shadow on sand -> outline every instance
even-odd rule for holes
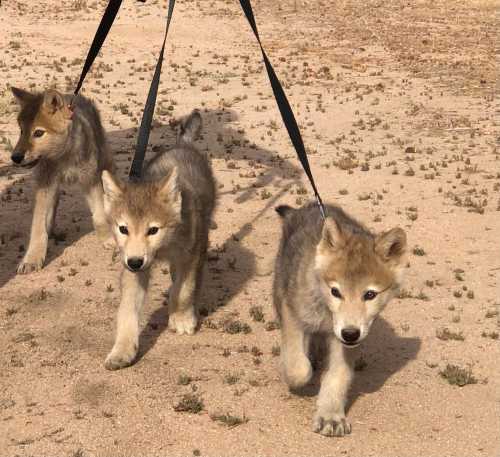
[[[255,254],[244,246],[242,241],[253,232],[253,224],[268,211],[272,211],[277,202],[287,191],[292,184],[299,184],[300,169],[286,160],[278,159],[275,152],[257,147],[239,130],[233,128],[230,123],[237,119],[235,112],[226,110],[202,111],[204,125],[202,138],[197,144],[200,150],[206,152],[210,158],[226,160],[234,162],[236,167],[246,171],[248,162],[253,161],[259,164],[259,173],[248,187],[225,192],[235,193],[235,202],[243,203],[254,197],[258,189],[264,186],[274,185],[281,189],[272,196],[258,213],[245,215],[245,221],[236,232],[228,234],[224,242],[210,249],[199,302],[197,306],[202,319],[224,306],[239,294],[249,280],[254,276],[256,268]],[[166,307],[162,306],[155,310],[150,316],[140,336],[140,346],[137,361],[145,356],[168,326],[168,315]],[[160,125],[155,128],[151,137],[154,150],[167,149],[175,143],[175,131],[172,125]],[[213,169],[217,179],[218,170]]]
[[[208,269],[201,295],[201,315],[207,315],[224,305],[238,294],[255,273],[256,262],[254,254],[240,243],[254,230],[252,224],[273,207],[281,196],[288,191],[289,185],[299,183],[299,169],[290,162],[278,158],[275,152],[257,147],[240,131],[230,125],[238,117],[233,110],[203,110],[203,135],[197,146],[211,158],[235,162],[237,168],[245,169],[250,160],[258,164],[258,172],[249,186],[231,191],[237,203],[243,203],[254,197],[258,189],[267,185],[275,185],[280,189],[256,215],[248,214],[239,230],[229,235],[221,245],[213,247],[209,253]],[[16,276],[16,269],[28,244],[32,213],[33,183],[29,171],[11,166],[5,166],[0,171],[13,181],[0,195],[1,208],[0,233],[2,241],[0,272],[0,288]],[[63,187],[55,223],[55,232],[59,234],[56,241],[50,241],[45,266],[49,265],[62,254],[66,246],[76,243],[80,238],[93,230],[90,214],[78,187]],[[128,171],[134,148],[137,128],[109,131],[107,136],[120,175],[124,178]],[[139,359],[151,349],[168,324],[167,309],[161,306],[152,313],[141,335]],[[167,124],[156,123],[151,133],[150,142],[153,151],[165,150],[175,144],[176,133],[175,122]],[[216,178],[219,170],[214,170]]]
[[[258,188],[271,184],[279,185],[281,181],[298,182],[298,177],[291,181],[288,177],[290,173],[297,174],[298,169],[290,163],[280,160],[280,166],[276,166],[276,154],[269,150],[258,148],[238,130],[231,127],[230,123],[238,118],[233,110],[207,110],[202,113],[204,124],[203,137],[197,146],[212,158],[230,160],[236,162],[254,160],[262,167],[259,174],[248,188],[238,189],[235,196],[237,203],[243,203],[252,197]],[[0,265],[0,288],[16,275],[16,269],[28,245],[32,212],[32,205],[34,190],[30,171],[10,165],[0,167],[0,177],[5,176],[12,181],[0,194],[0,244],[2,261]],[[63,186],[55,224],[56,240],[50,240],[45,266],[49,265],[61,255],[67,245],[75,244],[80,238],[93,230],[89,212],[79,188]],[[107,135],[120,174],[124,177],[128,171],[134,148],[137,128],[111,131]],[[176,134],[174,123],[164,125],[156,123],[152,132],[150,142],[154,151],[166,149],[175,143]],[[239,258],[246,271],[251,272],[253,262],[247,260],[253,256],[249,253],[235,252],[231,254]],[[243,225],[239,233],[234,234],[231,238],[248,236],[248,228]],[[285,191],[283,190],[271,200],[262,213],[268,210]],[[231,291],[225,295],[234,296],[240,288],[231,287]],[[248,220],[255,221],[259,216],[248,215]],[[228,237],[227,245],[233,244]],[[7,155],[7,151],[2,152]]]
[[[243,224],[236,233],[229,234],[221,245],[212,247],[208,255],[209,261],[200,298],[199,310],[204,317],[226,304],[238,294],[255,273],[256,265],[255,254],[240,243],[252,233],[254,222],[274,207],[276,203],[288,190],[291,184],[299,184],[299,169],[289,161],[278,159],[275,152],[257,147],[239,130],[233,128],[230,123],[237,118],[235,112],[228,110],[211,110],[202,112],[204,124],[203,137],[197,146],[212,158],[242,163],[241,169],[252,160],[260,165],[259,173],[248,187],[236,189],[235,202],[243,203],[254,197],[257,189],[269,185],[275,185],[280,189],[257,214],[248,214]],[[0,276],[0,288],[15,276],[16,268],[24,253],[23,248],[27,247],[32,211],[30,201],[33,195],[33,188],[29,171],[11,166],[0,167],[0,177],[4,176],[13,181],[0,194],[1,215],[0,222],[1,249]],[[362,349],[365,358],[368,362],[367,368],[356,375],[350,394],[351,404],[362,394],[376,391],[395,373],[404,367],[408,361],[416,357],[421,343],[417,338],[399,338],[385,319],[381,318],[374,323],[369,336]],[[63,188],[56,224],[57,241],[50,241],[46,265],[56,260],[68,245],[75,243],[92,230],[90,215],[78,188]],[[109,131],[108,138],[119,170],[123,176],[128,170],[135,143],[136,129]],[[168,324],[167,307],[160,306],[151,315],[141,334],[138,361],[152,348]],[[168,125],[156,124],[150,140],[153,150],[167,149],[175,143],[175,127],[173,123]],[[318,394],[320,369],[309,386],[300,392],[304,395]],[[216,178],[219,170],[214,170]]]
[[[410,361],[416,358],[421,346],[420,338],[398,336],[392,326],[383,318],[379,317],[373,324],[367,339],[357,349],[347,349],[353,353],[349,354],[354,360],[363,360],[358,365],[350,391],[346,411],[350,408],[361,395],[378,391],[387,381],[392,376],[403,368]],[[327,364],[325,340],[319,336],[314,340],[311,358],[315,371],[312,381],[306,386],[294,393],[303,396],[316,396],[319,392],[321,377]]]
[[[33,208],[34,188],[30,171],[12,166],[5,166],[0,169],[0,177],[6,176],[11,182],[0,194],[0,235],[1,239],[0,254],[0,289],[16,276],[17,266],[22,259],[28,246]],[[67,246],[76,242],[82,237],[93,230],[90,213],[78,188],[62,188],[53,233],[49,240],[49,245],[45,265],[50,264],[59,257]],[[25,275],[28,281],[30,275]]]

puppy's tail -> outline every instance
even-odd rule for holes
[[[281,218],[285,219],[287,216],[295,211],[295,209],[287,205],[281,205],[277,207],[276,206],[275,210],[279,215]]]
[[[202,126],[202,120],[200,112],[198,110],[194,110],[191,114],[181,122],[177,140],[179,144],[181,143],[190,144],[199,138],[201,132]]]

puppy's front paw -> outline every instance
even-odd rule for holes
[[[17,274],[26,274],[37,271],[42,270],[45,259],[45,256],[37,255],[39,256],[33,255],[29,256],[25,256],[21,263],[19,265],[17,269]]]
[[[335,414],[324,414],[318,411],[315,416],[313,420],[313,431],[322,435],[327,436],[332,436],[341,437],[351,433],[352,428],[350,424],[345,417],[341,417]]]
[[[105,368],[109,370],[116,370],[127,367],[133,364],[137,353],[137,345],[133,343],[129,344],[125,344],[115,345],[112,350],[108,355],[105,361]]]
[[[169,315],[168,328],[171,330],[176,332],[180,335],[184,334],[193,335],[195,331],[197,324],[197,318],[192,310],[185,312],[175,312]]]

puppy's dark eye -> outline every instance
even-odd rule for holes
[[[150,227],[148,230],[147,234],[148,236],[152,235],[156,235],[154,234],[158,233],[159,229],[158,227]]]
[[[378,293],[372,290],[367,290],[369,291],[366,291],[363,297],[364,300],[373,300],[378,294]]]
[[[342,296],[338,288],[334,287],[332,289],[331,287],[331,292],[333,296],[337,298],[341,298]]]
[[[127,227],[122,225],[123,226],[119,226],[119,230],[121,234],[128,235],[129,233],[128,229]]]
[[[45,133],[45,131],[40,129],[36,129],[33,133],[33,137],[38,138],[42,137]]]

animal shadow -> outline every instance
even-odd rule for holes
[[[0,193],[0,258],[0,288],[16,276],[17,268],[25,253],[29,243],[34,197],[34,181],[29,170],[8,165],[0,168],[0,177],[5,176],[10,182]],[[73,187],[65,187],[61,189],[55,224],[50,237],[44,268],[60,256],[67,246],[76,242],[82,237],[93,230],[90,214],[80,190]],[[30,274],[25,276],[29,278]]]
[[[355,374],[349,394],[347,409],[349,409],[361,395],[378,391],[393,375],[405,367],[408,362],[416,358],[421,346],[421,338],[407,337],[401,337],[396,334],[393,327],[383,318],[379,317],[373,324],[367,339],[358,348],[346,350],[353,351],[347,355],[354,360]],[[327,366],[326,345],[325,339],[320,335],[316,335],[311,342],[310,358],[315,371],[313,378],[309,384],[293,392],[298,395],[305,396],[314,396],[318,394],[322,375]]]
[[[245,137],[243,132],[231,126],[231,122],[237,119],[236,112],[229,110],[206,110],[201,113],[203,121],[202,138],[196,144],[200,151],[205,152],[211,159],[227,159],[233,162],[246,164],[250,161],[257,161],[260,166],[260,173],[248,187],[238,189],[235,193],[235,202],[244,203],[255,195],[255,190],[265,185],[273,184],[281,188],[266,203],[264,207],[255,214],[248,214],[246,220],[236,232],[228,235],[224,242],[210,248],[207,257],[207,264],[197,306],[200,317],[199,327],[204,319],[228,303],[241,292],[247,282],[254,276],[256,269],[255,254],[244,246],[242,241],[253,233],[253,223],[274,207],[277,202],[287,191],[290,184],[299,184],[298,169],[294,164],[286,160],[277,160],[276,152],[258,147]],[[163,306],[155,310],[150,316],[140,336],[140,346],[137,361],[145,356],[168,326],[167,308]],[[165,150],[175,144],[175,121],[168,125],[156,124],[151,137],[153,150]],[[214,166],[214,174],[217,179],[217,171]]]
[[[195,304],[199,318],[197,331],[199,331],[205,318],[224,306],[241,291],[247,281],[253,277],[256,267],[254,254],[239,243],[250,230],[244,226],[234,235],[229,238],[220,246],[212,248],[209,252],[206,266],[198,300]],[[143,329],[140,336],[139,349],[136,361],[140,361],[155,345],[158,339],[168,326],[168,292],[165,293],[166,301],[150,315],[147,323]]]

